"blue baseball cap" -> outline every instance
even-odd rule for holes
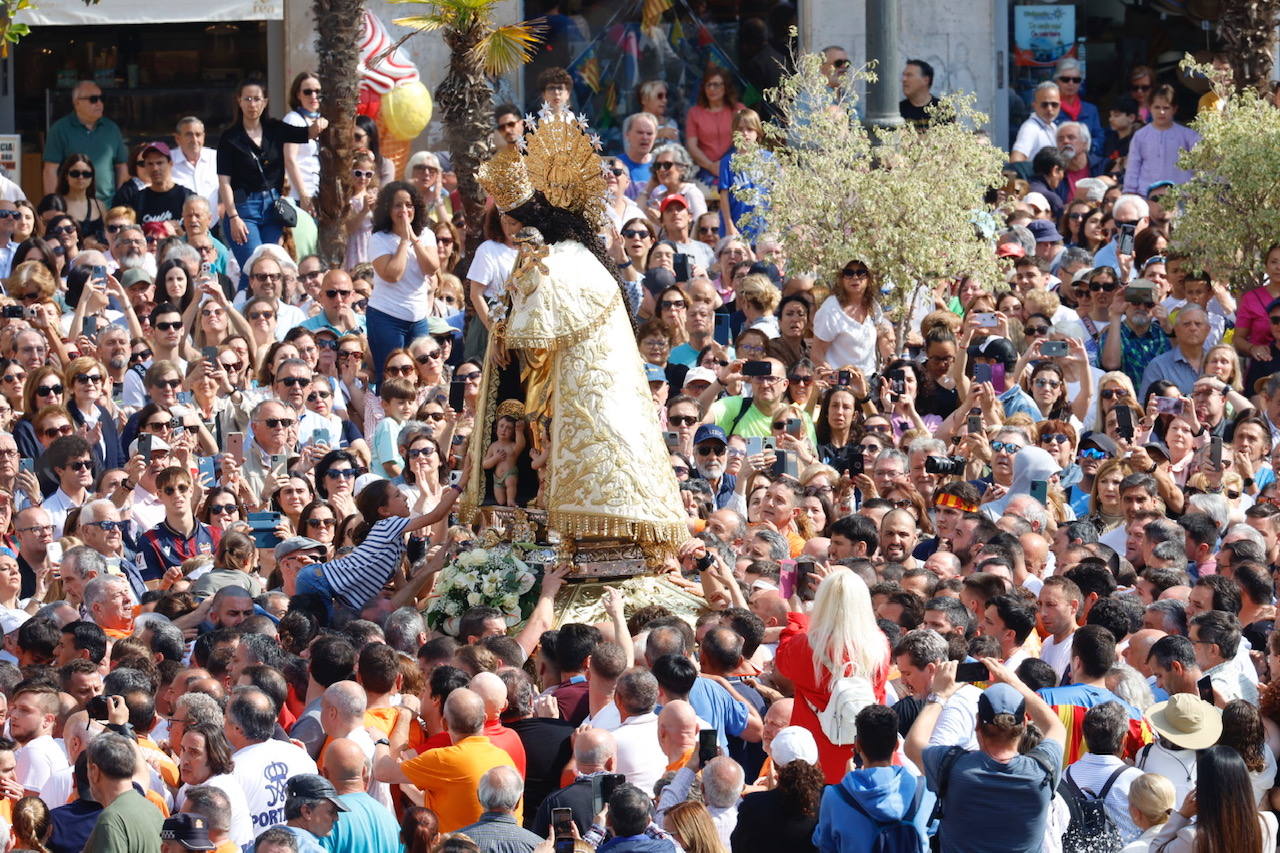
[[[704,424],[699,426],[694,435],[693,444],[697,445],[709,440],[715,440],[727,445],[727,437],[725,432],[722,428],[715,424]]]
[[[667,378],[664,369],[656,364],[646,363],[644,365],[647,381],[652,382],[666,382]]]
[[[1160,180],[1148,186],[1147,191],[1148,195],[1155,190],[1163,188],[1176,186],[1175,182],[1170,180]]]
[[[985,689],[979,698],[977,719],[981,723],[993,723],[997,715],[1010,715],[1020,724],[1025,720],[1026,704],[1024,697],[1013,687],[1005,683],[996,683]]]

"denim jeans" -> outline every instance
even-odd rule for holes
[[[231,219],[223,218],[222,227],[229,246],[241,269],[241,275],[237,289],[248,289],[247,261],[257,247],[263,243],[278,243],[283,233],[283,227],[274,210],[274,202],[281,196],[274,190],[248,193],[235,203],[236,210],[248,232],[246,242],[242,244],[231,238]]]
[[[429,325],[427,319],[412,321],[399,319],[369,306],[366,311],[367,336],[375,370],[375,382],[381,382],[384,361],[394,349],[408,346],[413,340],[429,335]]]

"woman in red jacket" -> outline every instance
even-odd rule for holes
[[[884,703],[890,656],[887,640],[877,625],[868,588],[863,580],[851,570],[839,569],[821,581],[808,619],[802,614],[790,613],[776,657],[777,669],[794,683],[796,700],[790,724],[804,727],[812,733],[817,743],[821,767],[828,784],[836,784],[845,776],[853,745],[836,745],[826,737],[818,717],[830,700],[833,679],[849,676],[862,676],[871,683],[877,703]]]

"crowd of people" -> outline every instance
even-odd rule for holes
[[[0,834],[8,849],[30,851],[336,853],[742,853],[767,850],[1231,852],[1277,849],[1280,641],[1274,632],[1280,510],[1280,243],[1265,256],[1266,284],[1237,296],[1176,251],[1178,209],[1162,203],[1196,134],[1174,120],[1175,91],[1141,66],[1103,124],[1072,59],[1040,86],[1010,154],[1006,185],[994,194],[1004,281],[939,280],[900,327],[890,321],[882,273],[853,257],[833,269],[797,270],[739,197],[732,152],[763,138],[760,116],[738,103],[730,74],[709,72],[687,117],[667,115],[665,83],[645,83],[618,150],[601,158],[609,191],[604,246],[623,288],[690,533],[665,575],[703,602],[694,614],[605,593],[603,622],[557,624],[556,594],[574,578],[564,565],[543,572],[528,619],[473,605],[446,636],[423,620],[439,572],[480,538],[453,513],[477,418],[486,343],[516,257],[517,220],[486,205],[480,244],[465,246],[468,222],[448,155],[418,151],[401,168],[380,155],[375,123],[359,120],[345,260],[329,266],[315,252],[322,84],[307,71],[292,83],[288,115],[274,120],[260,81],[238,86],[236,119],[211,150],[196,116],[129,152],[96,84],[77,84],[70,113],[50,128],[40,204],[0,186],[0,578]],[[530,444],[532,426],[507,415],[496,425],[493,494]],[[912,59],[902,73],[904,121],[932,122],[932,67]],[[571,106],[573,79],[553,68],[538,80],[549,110]],[[525,130],[521,109],[494,108],[494,143],[517,146]],[[849,56],[835,46],[822,52],[833,98],[845,87]]]

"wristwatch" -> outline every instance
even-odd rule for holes
[[[936,692],[930,692],[925,699],[925,704],[934,703],[941,705],[945,704],[945,700]]]
[[[391,742],[386,738],[381,738],[373,742],[376,746],[380,745],[389,747]]]

